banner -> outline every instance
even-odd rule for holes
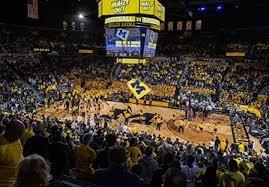
[[[192,21],[187,21],[186,24],[186,30],[188,31],[192,30]]]
[[[202,24],[202,20],[198,20],[196,21],[195,30],[201,30]]]
[[[136,99],[140,99],[141,98],[150,92],[151,90],[146,84],[137,79],[134,79],[130,80],[127,84],[128,88],[129,88],[136,98]]]
[[[168,24],[168,31],[173,31],[174,25],[173,21],[169,21]]]
[[[245,57],[246,55],[246,53],[244,52],[226,52],[226,57]]]
[[[241,105],[237,107],[239,108],[238,109],[249,112],[253,114],[255,114],[259,119],[261,117],[261,113],[260,110],[257,109],[250,106],[245,105]]]
[[[177,24],[177,31],[182,31],[183,29],[183,25],[182,21],[178,21]]]
[[[28,0],[27,7],[27,17],[30,18],[35,19],[39,19],[38,12],[38,0]]]

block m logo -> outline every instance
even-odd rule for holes
[[[136,80],[135,82],[130,85],[136,90],[136,91],[138,95],[141,94],[142,90],[143,91],[147,89],[145,87],[141,85],[139,80]]]
[[[137,99],[140,99],[141,98],[150,92],[151,90],[146,84],[137,79],[133,79],[131,80],[127,83],[127,85],[128,87]]]

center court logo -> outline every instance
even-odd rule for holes
[[[126,5],[127,6],[130,4],[130,0],[115,0],[117,1],[112,1],[111,4],[111,8],[115,14],[119,14],[125,12]]]

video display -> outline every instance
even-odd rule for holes
[[[155,55],[157,45],[158,37],[158,33],[152,30],[148,29],[147,29],[146,33],[145,42],[144,46],[143,57],[154,57]]]
[[[141,33],[139,28],[106,28],[105,32],[106,42],[106,50],[107,56],[124,57],[140,57],[141,53]]]

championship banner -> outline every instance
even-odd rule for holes
[[[168,31],[173,31],[174,27],[174,22],[173,21],[169,21],[168,24]]]
[[[136,98],[136,99],[140,99],[141,98],[150,92],[151,90],[146,84],[137,79],[134,79],[130,80],[127,84],[128,88],[129,88]]]
[[[178,21],[177,24],[177,31],[182,31],[183,29],[183,25],[182,21]]]
[[[187,21],[186,24],[186,30],[188,31],[192,30],[192,21]]]
[[[201,30],[202,24],[202,20],[198,20],[196,21],[195,30]]]

